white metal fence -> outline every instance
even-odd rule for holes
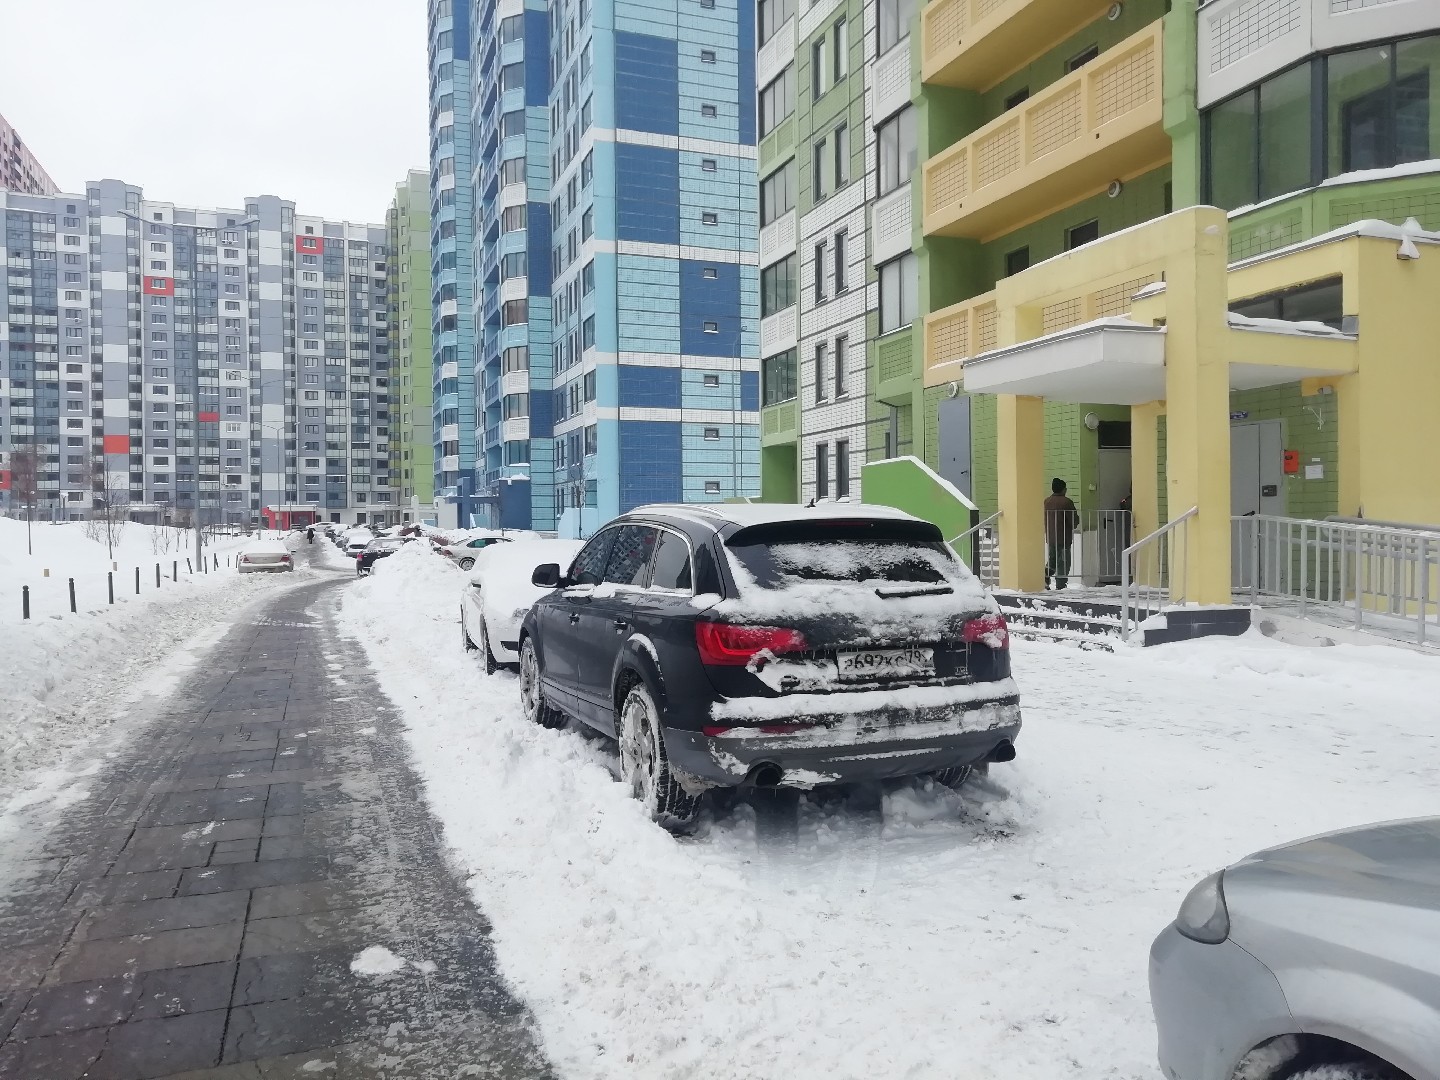
[[[991,588],[997,587],[999,580],[999,531],[1002,512],[997,512],[982,520],[950,541],[951,546],[983,584]]]
[[[1190,540],[1189,523],[1199,510],[1193,506],[1183,514],[1142,539],[1125,547],[1121,554],[1121,637],[1127,641],[1146,619],[1187,596],[1186,547]]]
[[[1235,592],[1256,605],[1271,598],[1284,600],[1302,616],[1326,614],[1333,622],[1338,616],[1358,629],[1382,630],[1426,645],[1440,645],[1440,531],[1422,528],[1249,515],[1232,520],[1232,569]]]

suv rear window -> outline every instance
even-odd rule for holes
[[[751,527],[737,532],[726,543],[735,560],[761,588],[782,589],[803,582],[844,582],[930,585],[952,582],[968,577],[968,572],[954,559],[935,526],[921,522],[859,520],[793,523]]]

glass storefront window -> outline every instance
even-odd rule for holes
[[[1432,95],[1440,91],[1440,37],[1434,36],[1400,42],[1397,47],[1396,68],[1396,164],[1433,159],[1440,155],[1440,135],[1433,126],[1440,117],[1440,109],[1432,107]]]
[[[1392,162],[1388,146],[1386,117],[1390,98],[1391,47],[1378,47],[1336,54],[1327,59],[1327,123],[1328,133],[1327,174],[1333,176],[1350,171],[1383,168]]]

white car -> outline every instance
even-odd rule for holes
[[[492,547],[512,542],[512,537],[495,532],[481,531],[452,537],[444,542],[435,542],[436,551],[455,562],[461,571],[470,571],[475,565],[479,553]]]
[[[462,595],[460,618],[463,645],[466,650],[480,650],[488,673],[493,673],[500,665],[515,666],[519,663],[519,633],[521,624],[536,600],[551,591],[531,584],[532,574],[537,566],[553,562],[567,568],[583,546],[583,540],[523,539],[489,546],[475,553],[470,582]]]
[[[247,544],[239,553],[237,559],[237,568],[239,573],[279,571],[294,571],[294,559],[285,542],[277,539],[271,540],[260,539]]]

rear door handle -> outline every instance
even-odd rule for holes
[[[623,619],[617,618],[613,620],[613,627],[618,631],[624,631],[628,626],[628,622]]]
[[[580,621],[580,617],[578,613],[571,613],[569,616],[569,620],[571,624],[575,624]]]

